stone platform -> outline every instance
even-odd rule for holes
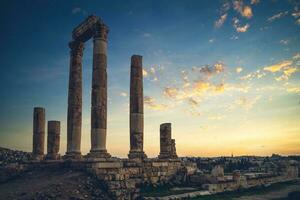
[[[85,157],[78,159],[73,159],[69,158],[64,160],[53,160],[33,161],[22,163],[22,171],[46,168],[58,169],[66,168],[83,171],[92,175],[102,182],[109,195],[114,199],[138,199],[140,195],[140,187],[145,185],[156,186],[172,182],[174,180],[182,179],[183,177],[181,172],[187,172],[191,169],[178,159],[156,159],[156,158],[140,160],[123,159],[111,157],[112,158],[96,158]]]

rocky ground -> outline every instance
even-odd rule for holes
[[[27,152],[20,151],[14,150],[12,150],[5,148],[0,147],[0,167],[4,166],[11,163],[18,163],[23,161],[27,161],[31,159],[31,153]]]
[[[12,177],[10,180],[0,183],[0,199],[19,200],[47,200],[51,199],[64,200],[81,200],[85,199],[94,200],[98,199],[101,200],[110,200],[105,190],[99,181],[84,172],[74,171],[63,168],[61,169],[43,169],[24,172],[17,176]],[[0,169],[4,172],[3,168],[8,164],[17,163],[23,160],[28,160],[30,157],[30,153],[5,149],[1,148],[0,151],[0,160],[1,164]]]

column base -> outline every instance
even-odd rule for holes
[[[34,160],[40,161],[45,159],[43,158],[46,157],[42,154],[33,154],[32,157],[33,161]]]
[[[159,159],[170,159],[172,157],[171,154],[166,152],[167,153],[160,153],[158,156]]]
[[[65,159],[81,159],[82,157],[81,152],[66,152],[66,154],[62,157]]]
[[[128,158],[131,159],[142,159],[142,160],[147,158],[147,155],[142,151],[130,151],[128,155]]]
[[[90,158],[111,158],[111,155],[106,151],[108,150],[91,150],[90,153],[87,154],[87,157]]]
[[[59,160],[61,158],[60,154],[48,154],[45,156],[45,160]]]

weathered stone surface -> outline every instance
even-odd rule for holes
[[[60,121],[48,121],[48,129],[47,146],[47,153],[46,158],[49,159],[57,159],[59,158],[58,151],[59,153],[60,141]]]
[[[171,158],[178,158],[176,150],[176,144],[175,139],[171,139]]]
[[[91,148],[89,156],[94,157],[104,157],[106,158],[111,156],[107,153],[106,146],[106,140],[107,116],[107,62],[107,40],[108,28],[103,24],[96,26],[96,31],[94,36],[93,61],[93,70],[91,104]]]
[[[130,151],[128,157],[131,159],[136,159],[134,158],[143,159],[147,157],[143,151],[143,134],[144,128],[143,119],[144,121],[143,114],[143,86],[142,63],[142,56],[138,55],[133,55],[131,58],[131,64],[130,87]]]
[[[44,151],[45,135],[45,109],[40,107],[36,107],[34,108],[33,119],[33,151],[32,149],[33,157],[36,159],[42,159],[44,155]]]
[[[158,157],[162,159],[165,158],[171,158],[171,123],[165,123],[160,125],[160,153]]]
[[[80,157],[81,153],[80,149],[81,143],[81,137],[82,115],[82,58],[84,46],[83,42],[76,41],[72,41],[74,42],[70,42],[69,46],[71,49],[70,67],[69,82],[68,105],[67,129],[67,148],[66,157]]]

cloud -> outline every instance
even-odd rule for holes
[[[292,13],[292,15],[295,19],[296,18],[300,17],[300,12],[299,11],[297,12]]]
[[[147,77],[148,75],[148,73],[144,68],[142,72],[143,73],[143,77]]]
[[[247,110],[248,110],[252,109],[255,104],[261,99],[261,96],[257,96],[254,98],[250,99],[245,97],[241,97],[234,102],[237,105],[243,107]]]
[[[281,75],[276,77],[275,80],[279,81],[288,80],[290,76],[298,71],[299,71],[300,63],[299,64],[300,58],[300,54],[298,53],[291,58],[292,59],[284,60],[282,61],[269,66],[264,67],[263,69],[266,71],[276,74],[281,73]]]
[[[238,36],[234,35],[233,35],[229,38],[232,40],[238,40],[240,38]]]
[[[144,77],[148,77],[150,80],[151,81],[158,81],[159,72],[163,71],[164,69],[165,68],[160,66],[156,66],[154,67],[150,67],[149,69],[143,68],[143,75]]]
[[[208,65],[206,65],[202,67],[195,67],[195,65],[192,69],[193,72],[199,72],[207,78],[209,78],[216,74],[218,74],[222,72],[224,72],[225,68],[224,64],[222,62],[218,62],[216,63],[212,66]]]
[[[216,28],[220,28],[224,23],[227,17],[227,13],[226,13],[222,15],[221,15],[219,19],[215,22],[215,26]]]
[[[267,19],[268,22],[272,22],[285,16],[288,14],[288,11],[284,11],[286,12],[281,12],[272,16]]]
[[[272,65],[262,68],[266,71],[272,72],[276,72],[281,71],[281,69],[288,67],[292,64],[292,61],[288,60],[287,60],[280,62],[273,65]]]
[[[300,87],[289,87],[288,89],[287,87],[287,92],[292,93],[300,93]]]
[[[79,7],[76,7],[72,9],[72,14],[80,14],[87,15],[87,11]]]
[[[177,88],[171,87],[166,87],[165,89],[164,87],[163,93],[166,97],[174,99],[172,98],[176,98],[176,96],[177,96],[179,92]]]
[[[259,0],[251,0],[251,3],[252,5],[257,4],[261,1]]]
[[[287,39],[283,39],[279,41],[280,43],[284,45],[288,45],[290,41]]]
[[[245,6],[243,1],[241,0],[236,0],[234,1],[233,2],[233,6],[234,10],[235,10],[241,14],[241,16],[242,16],[249,19],[253,16],[252,10],[250,6]]]
[[[122,92],[121,91],[120,96],[127,97],[129,95],[125,92]]]
[[[148,96],[144,96],[144,103],[147,109],[148,108],[154,110],[160,111],[165,110],[169,108],[169,106],[165,104],[161,104],[156,102],[155,98]]]
[[[244,76],[240,77],[241,80],[245,80],[250,81],[254,79],[260,79],[265,76],[266,76],[266,73],[265,73],[260,70],[256,70],[255,72],[252,72]]]
[[[239,20],[236,18],[234,18],[233,21],[233,25],[237,32],[245,32],[249,29],[250,25],[248,24],[246,24],[243,26],[239,24]]]
[[[242,67],[237,67],[235,70],[237,74],[238,72],[238,74],[243,71],[243,68]]]

